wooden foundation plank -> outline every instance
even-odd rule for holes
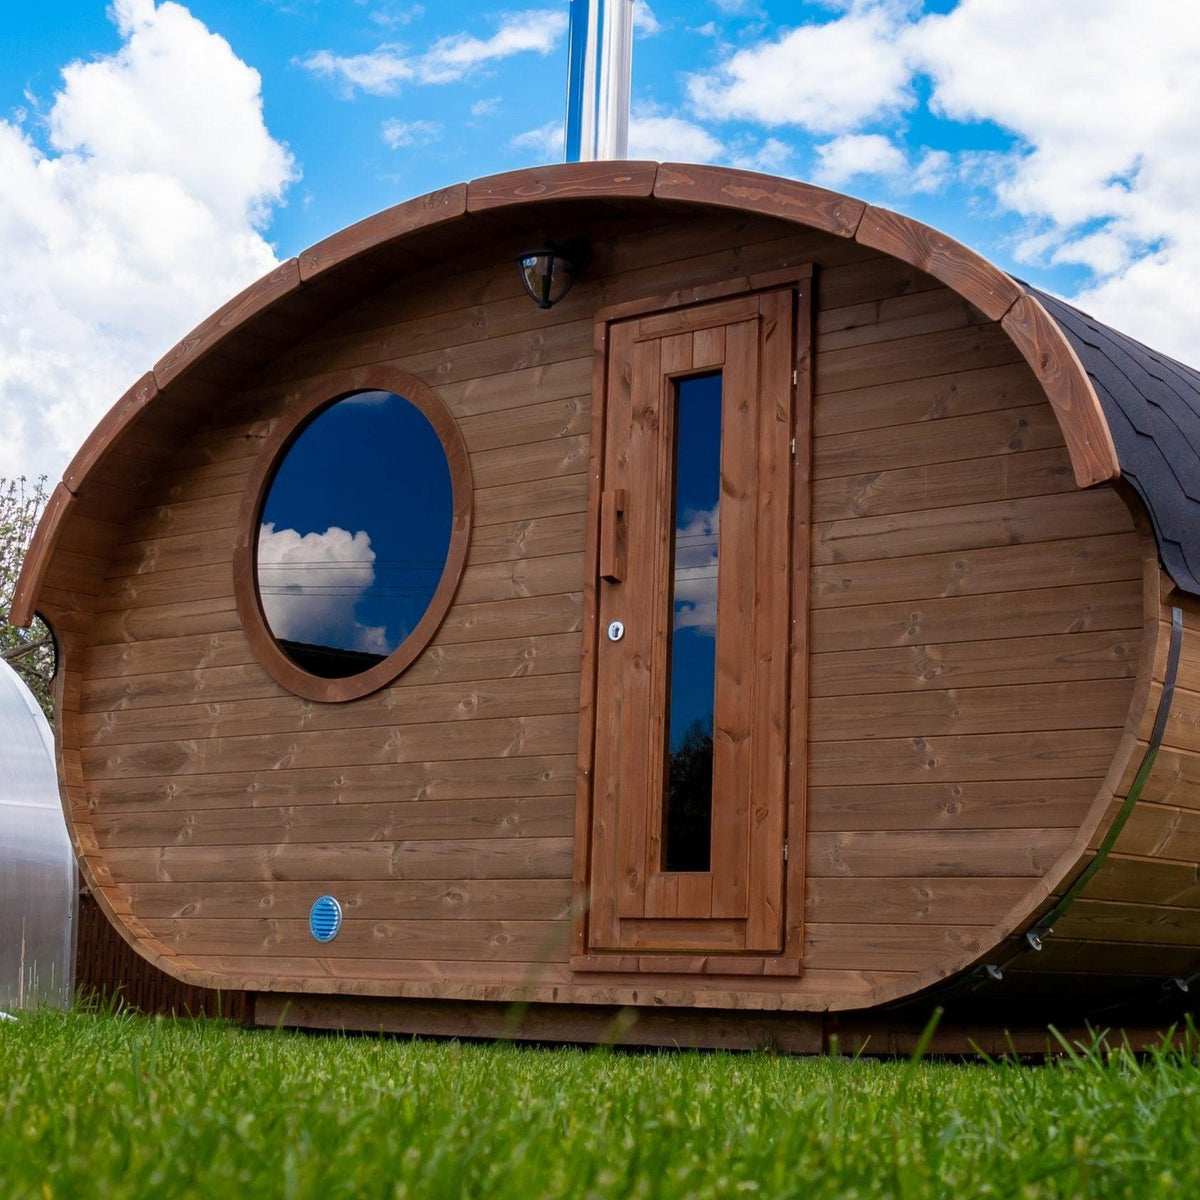
[[[1065,915],[1055,925],[1055,935],[1074,940],[1116,942],[1191,947],[1196,950],[1197,967],[1200,971],[1200,912],[1193,908],[1178,908],[1161,905],[1113,902],[1080,898],[1073,903]]]

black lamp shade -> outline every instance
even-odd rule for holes
[[[553,247],[547,247],[520,255],[517,260],[523,286],[530,297],[540,308],[548,309],[564,297],[573,282],[575,266],[571,259]]]

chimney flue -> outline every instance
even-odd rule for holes
[[[627,158],[631,79],[633,10],[634,0],[570,0],[569,65],[566,132],[566,158],[568,162]]]

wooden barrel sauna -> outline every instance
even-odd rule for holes
[[[246,993],[260,1022],[565,1039],[822,1048],[833,1033],[902,1049],[935,1003],[947,1009],[945,1041],[1120,1012],[1127,1026],[1157,1028],[1187,1005],[1200,950],[1200,375],[1009,277],[963,246],[903,216],[791,180],[708,166],[602,162],[523,170],[444,189],[370,217],[282,264],[199,326],[126,393],[87,440],[55,490],[20,579],[11,620],[46,619],[58,642],[57,743],[64,804],[83,875],[106,916],[137,953],[185,984]],[[278,616],[299,595],[334,596],[343,620],[367,592],[341,575],[314,576],[316,538],[365,547],[354,520],[283,527],[270,513],[281,488],[300,506],[329,479],[384,474],[367,514],[387,512],[400,549],[378,552],[369,570],[425,570],[423,590],[402,574],[389,595],[413,608],[400,637],[358,615],[353,645]],[[575,246],[573,286],[548,308],[524,293],[537,250]],[[379,422],[398,397],[415,433],[317,436],[339,411]],[[419,497],[431,461],[441,463],[437,519]]]

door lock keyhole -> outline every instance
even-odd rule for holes
[[[619,621],[610,622],[607,632],[610,641],[617,642],[621,640],[624,635],[625,629],[623,622]]]

